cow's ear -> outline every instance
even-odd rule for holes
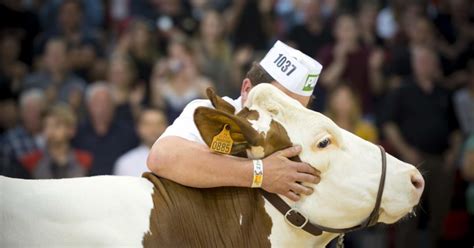
[[[234,114],[235,112],[235,107],[233,106],[229,103],[224,100],[219,96],[218,96],[213,88],[209,87],[208,89],[207,87],[206,93],[208,97],[215,109],[220,110],[229,114]]]
[[[256,130],[252,128],[250,123],[246,120],[223,111],[204,107],[200,107],[195,110],[194,116],[194,120],[202,138],[210,148],[213,138],[219,134],[225,127],[227,124],[233,143],[230,154],[235,155],[244,156],[247,148],[263,142],[263,136],[259,134]]]

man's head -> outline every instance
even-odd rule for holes
[[[337,43],[346,42],[350,43],[355,42],[357,42],[359,34],[356,20],[355,19],[352,15],[347,14],[343,14],[338,17],[335,24],[334,33],[335,38],[337,42]]]
[[[272,48],[259,63],[254,63],[243,81],[241,89],[242,103],[246,101],[249,92],[252,87],[261,83],[270,83],[282,91],[286,94],[300,102],[303,106],[307,106],[310,100],[322,67],[317,61],[297,50],[292,48],[281,42],[277,41]]]
[[[43,133],[48,145],[50,145],[69,143],[72,138],[74,137],[77,123],[77,117],[69,106],[65,104],[59,104],[51,107],[47,110],[44,116],[43,121]]]
[[[65,31],[78,30],[80,27],[82,20],[82,5],[81,1],[77,0],[66,0],[61,3],[61,4],[58,15],[58,21],[61,28]]]
[[[142,143],[150,148],[153,144],[165,130],[167,126],[167,119],[163,112],[159,110],[150,108],[148,109],[144,109],[140,114],[137,125],[137,132],[139,136]]]
[[[416,46],[412,51],[412,66],[414,74],[417,78],[430,79],[435,79],[440,72],[439,61],[436,53],[431,49],[427,47],[420,46]]]
[[[87,109],[92,122],[95,125],[103,125],[108,126],[111,122],[113,118],[115,109],[115,104],[113,96],[111,89],[108,85],[104,83],[99,82],[91,85],[87,88],[86,93],[86,97]]]
[[[36,89],[32,89],[26,91],[21,94],[20,99],[20,111],[22,123],[24,127],[29,133],[34,134],[38,133],[41,129],[41,116],[45,108],[46,103],[46,99],[44,94],[42,90]]]
[[[63,40],[59,39],[52,39],[47,42],[44,53],[43,57],[45,69],[50,72],[59,73],[64,72],[67,68],[67,48],[66,44]]]
[[[109,83],[119,88],[128,89],[132,87],[135,82],[137,73],[136,74],[136,69],[132,61],[128,58],[124,56],[113,56],[110,60],[108,68],[107,79]]]
[[[311,0],[307,1],[303,1],[301,5],[303,9],[303,14],[305,23],[308,24],[311,22],[315,22],[313,21],[316,20],[320,19],[321,15],[321,9],[322,5],[320,0]]]

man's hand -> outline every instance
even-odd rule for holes
[[[304,194],[308,195],[312,193],[313,189],[302,185],[298,182],[314,183],[319,183],[320,179],[319,174],[321,173],[306,163],[292,161],[287,159],[296,156],[301,152],[301,146],[296,146],[274,153],[263,160],[264,168],[264,177],[262,185],[262,188],[268,192],[280,194],[285,196],[291,200],[296,201],[300,200],[300,194]]]
[[[414,148],[410,147],[406,147],[399,152],[402,154],[400,154],[403,160],[415,166],[421,165],[419,164],[423,162],[422,158],[423,160],[422,156],[419,151]]]

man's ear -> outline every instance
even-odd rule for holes
[[[247,120],[241,118],[223,111],[204,107],[200,107],[195,110],[194,116],[194,120],[202,138],[210,148],[213,138],[221,132],[226,125],[228,125],[231,137],[233,141],[232,149],[230,154],[235,155],[241,155],[245,156],[245,150],[251,146],[255,146],[263,142],[263,136],[256,131]]]
[[[236,113],[235,112],[235,108],[229,103],[224,100],[219,96],[218,96],[213,88],[210,87],[206,89],[206,93],[208,97],[215,109],[220,110],[227,113],[232,114]]]

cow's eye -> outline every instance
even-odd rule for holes
[[[318,143],[318,147],[320,148],[324,148],[328,146],[331,142],[329,138],[326,138],[322,140]]]

